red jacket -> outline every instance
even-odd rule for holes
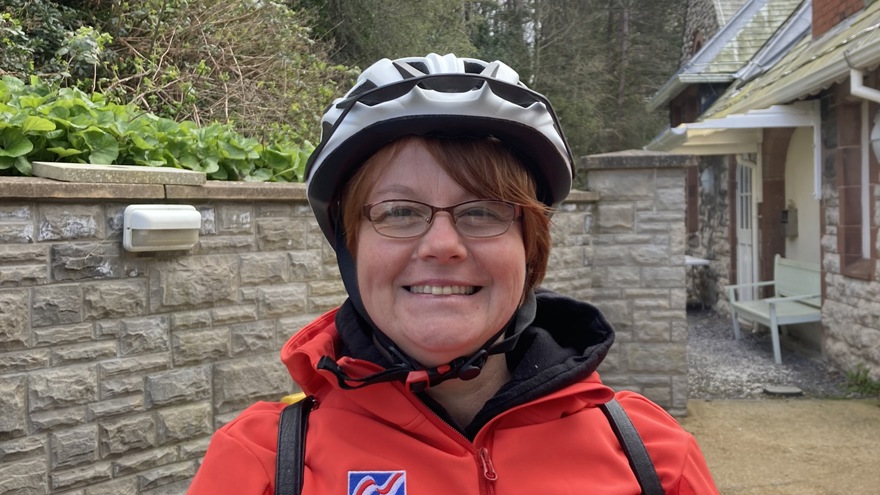
[[[309,419],[303,494],[309,495],[350,494],[522,494],[526,493],[579,494],[637,494],[641,491],[627,460],[599,405],[611,399],[615,392],[603,385],[594,371],[568,385],[501,412],[485,422],[471,439],[449,425],[400,383],[381,383],[355,390],[340,390],[333,374],[315,369],[321,356],[337,356],[340,343],[334,311],[324,315],[292,337],[282,349],[282,360],[305,393],[315,396],[317,404]],[[247,409],[240,416],[217,431],[188,493],[194,495],[269,495],[274,493],[275,459],[279,414],[286,404],[260,402]],[[640,433],[667,494],[718,494],[695,439],[661,408],[638,394],[622,392],[615,394]],[[374,364],[344,356],[338,361],[351,376],[371,374],[381,369]]]

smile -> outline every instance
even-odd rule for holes
[[[421,285],[419,286],[411,286],[407,288],[411,293],[416,294],[445,295],[470,295],[475,293],[479,289],[474,286],[433,286]]]

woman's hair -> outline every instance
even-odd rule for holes
[[[371,156],[346,184],[341,193],[342,223],[345,233],[346,246],[352,255],[356,255],[358,229],[363,219],[362,210],[375,182],[381,173],[383,165],[392,160],[405,145],[414,142],[421,142],[442,168],[458,185],[478,199],[494,199],[506,201],[520,205],[522,209],[522,233],[527,265],[525,291],[536,288],[544,278],[551,246],[550,225],[550,209],[537,198],[537,188],[535,179],[521,160],[499,140],[492,138],[451,138],[407,136],[397,139]]]

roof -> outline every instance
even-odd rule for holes
[[[765,73],[742,85],[732,85],[700,119],[713,119],[790,102],[808,97],[849,78],[851,69],[871,68],[880,65],[880,2],[875,2],[860,13],[848,19],[821,37],[813,40],[810,33],[805,34],[778,63]]]
[[[658,91],[648,104],[648,109],[652,111],[667,103],[681,92],[687,85],[697,83],[729,83],[735,81],[738,72],[744,68],[792,16],[804,4],[810,4],[809,0],[748,0],[736,14],[705,44],[701,50],[684,65]],[[721,2],[716,0],[716,4],[726,4],[730,8],[735,2]],[[784,50],[789,45],[775,45],[780,50]],[[721,8],[716,5],[716,11]]]
[[[715,10],[719,25],[723,26],[732,19],[735,14],[740,10],[747,1],[748,0],[712,0],[713,6]]]

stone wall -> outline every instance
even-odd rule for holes
[[[709,266],[695,266],[688,269],[688,286],[692,299],[691,303],[708,308],[715,308],[723,312],[728,312],[727,299],[723,287],[736,282],[730,280],[730,267],[735,265],[735,254],[730,235],[732,211],[731,198],[736,189],[735,176],[728,162],[734,158],[726,156],[700,156],[698,169],[700,180],[698,200],[699,204],[699,228],[696,238],[690,240],[687,254],[711,261]]]
[[[280,347],[296,330],[346,298],[332,253],[309,212],[302,185],[209,183],[204,186],[82,184],[31,178],[0,178],[0,494],[184,494],[214,431],[256,400],[274,400],[296,388],[277,357]],[[618,327],[618,343],[602,370],[611,385],[641,391],[672,412],[684,414],[687,390],[683,274],[683,171],[629,172],[624,178],[592,171],[597,192],[574,192],[554,218],[554,246],[545,286],[596,303]],[[187,252],[129,253],[121,248],[122,211],[132,203],[192,203],[202,215],[199,245]],[[618,180],[636,181],[622,189],[640,192],[603,204],[598,194],[613,194],[622,187]]]

